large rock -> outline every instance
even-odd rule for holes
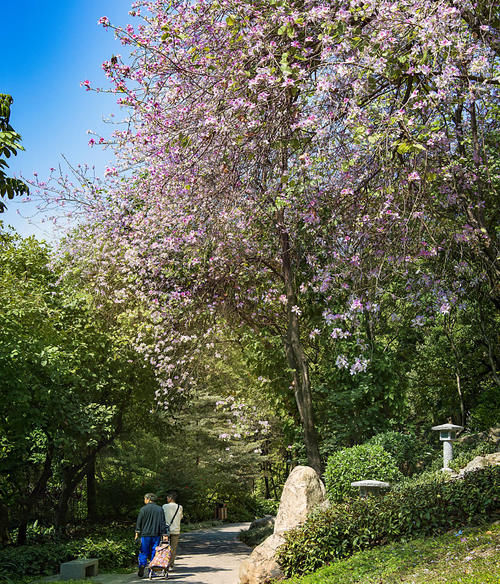
[[[281,534],[298,525],[303,523],[312,510],[325,504],[326,498],[326,492],[323,484],[315,470],[310,467],[304,466],[297,466],[291,472],[284,486],[274,527],[274,534]]]
[[[240,584],[262,584],[272,578],[277,578],[282,575],[281,569],[275,558],[276,552],[279,546],[283,544],[285,540],[281,535],[274,533],[252,551],[251,555],[240,564],[239,577]]]
[[[282,572],[275,558],[277,548],[284,543],[283,533],[303,523],[313,509],[325,506],[326,502],[326,495],[325,488],[317,474],[311,467],[299,466],[293,469],[285,484],[281,498],[278,512],[274,526],[274,533],[253,550],[252,554],[241,563],[239,572],[240,584],[264,584],[268,579],[280,577]]]
[[[468,465],[459,471],[459,476],[462,476],[466,473],[470,472],[490,466],[500,465],[500,452],[496,452],[494,453],[475,457],[472,461],[467,464]]]

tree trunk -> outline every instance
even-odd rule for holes
[[[45,491],[47,483],[52,474],[52,464],[54,447],[49,437],[49,439],[43,470],[33,490],[27,495],[22,503],[22,509],[17,538],[17,545],[24,545],[27,540],[27,527],[32,511]]]
[[[288,315],[287,332],[285,341],[285,350],[288,363],[293,372],[293,382],[295,399],[303,428],[303,433],[308,463],[320,476],[322,471],[317,432],[314,423],[311,387],[308,362],[300,338],[300,327],[296,293],[294,282],[289,235],[285,228],[283,211],[278,211],[277,216],[277,222],[280,229],[280,239],[282,272],[286,290]]]
[[[59,535],[63,533],[65,529],[67,521],[69,502],[71,495],[76,487],[70,488],[70,486],[66,484],[63,484],[63,489],[56,508],[55,527],[56,531]]]
[[[63,474],[63,483],[62,490],[56,510],[55,526],[56,532],[60,534],[64,532],[68,519],[69,502],[76,488],[84,478],[86,476],[88,464],[88,460],[86,460],[80,465],[74,465],[66,469]]]
[[[95,460],[98,453],[106,446],[113,442],[120,432],[122,428],[122,412],[120,412],[118,420],[115,427],[115,431],[112,435],[102,439],[92,450],[88,452],[84,459],[79,463],[66,468],[63,473],[63,487],[61,495],[56,511],[56,515],[55,524],[56,532],[61,533],[64,531],[67,521],[69,501],[76,488],[87,474],[90,465]]]
[[[96,523],[97,519],[97,501],[96,484],[95,469],[96,457],[94,456],[91,460],[88,465],[86,477],[87,487],[87,520],[92,524]]]
[[[267,474],[267,470],[264,470],[264,474],[265,494],[265,499],[269,499],[271,498],[271,494],[269,482],[269,478]]]
[[[454,367],[456,382],[457,391],[459,402],[461,424],[464,428],[466,424],[465,406],[463,393],[461,385],[461,379],[460,370],[461,358],[457,347],[453,340],[451,326],[450,324],[450,328],[444,327],[445,333],[449,341],[454,357],[455,362]]]
[[[9,509],[4,503],[0,503],[0,546],[4,546],[8,544],[9,540]]]
[[[25,545],[27,542],[27,528],[28,520],[24,517],[19,524],[16,542],[18,546],[21,545]]]
[[[286,352],[289,365],[294,371],[294,389],[295,398],[303,429],[304,442],[306,449],[308,463],[320,476],[322,472],[321,460],[319,450],[318,438],[314,422],[310,381],[308,364],[303,354],[301,345],[295,345],[293,340],[287,341]]]

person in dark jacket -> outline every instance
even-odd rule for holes
[[[156,504],[156,495],[152,493],[147,493],[144,497],[144,501],[145,505],[140,509],[137,520],[135,532],[135,539],[141,538],[141,545],[138,560],[139,567],[138,572],[138,577],[143,577],[148,558],[151,560],[154,556],[156,546],[160,543],[162,536],[167,535],[167,527],[163,508]]]

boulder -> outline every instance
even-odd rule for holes
[[[274,534],[280,534],[304,522],[313,509],[325,505],[326,497],[326,490],[316,471],[310,467],[304,466],[297,466],[291,472],[284,486],[274,527]]]
[[[467,464],[468,465],[459,471],[459,476],[462,476],[466,473],[470,472],[490,466],[500,465],[500,452],[496,452],[483,456],[479,456],[475,457],[472,461]]]
[[[280,545],[284,543],[283,533],[303,523],[312,510],[326,505],[326,493],[325,488],[318,475],[314,469],[304,466],[297,466],[291,472],[285,484],[281,498],[278,513],[275,521],[273,534],[253,550],[250,556],[241,563],[239,574],[239,584],[263,584],[270,579],[281,576],[282,572],[275,558],[276,551]]]
[[[251,555],[240,564],[239,579],[239,584],[262,584],[272,578],[279,578],[282,574],[281,568],[275,558],[276,551],[280,545],[284,543],[284,539],[281,535],[273,533],[252,551]]]

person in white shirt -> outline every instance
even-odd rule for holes
[[[166,523],[170,526],[170,545],[172,550],[172,554],[169,566],[170,570],[174,563],[181,530],[180,525],[183,514],[183,510],[182,506],[176,503],[177,496],[175,492],[169,492],[167,495],[167,503],[163,505]]]

